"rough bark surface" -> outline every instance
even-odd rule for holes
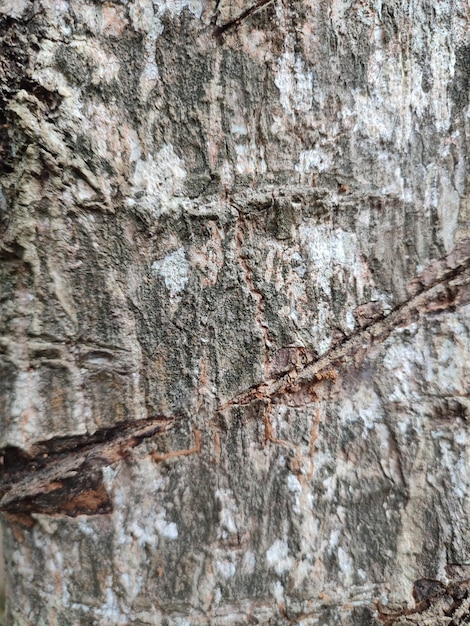
[[[5,513],[8,626],[249,624],[354,625],[458,625],[470,620],[470,501],[469,497],[470,263],[468,148],[469,121],[470,21],[468,0],[109,0],[0,0],[0,227],[1,231],[0,446],[3,451],[0,507]]]

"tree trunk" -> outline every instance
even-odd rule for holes
[[[101,625],[323,625],[462,624],[470,615],[469,383],[470,377],[470,249],[467,152],[469,127],[470,18],[467,0],[252,0],[0,0],[1,70],[1,300],[0,381],[2,471],[0,508],[4,511],[8,626]]]

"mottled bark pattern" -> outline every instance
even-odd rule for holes
[[[470,616],[469,384],[470,376],[470,251],[468,175],[470,20],[468,0],[108,0],[0,0],[0,231],[1,237],[0,446],[4,453],[0,506],[4,510],[8,590],[7,625],[270,625],[461,624]]]

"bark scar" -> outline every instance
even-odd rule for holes
[[[470,609],[469,580],[457,581],[451,581],[447,586],[439,580],[420,579],[414,582],[413,593],[416,607],[396,612],[389,611],[379,602],[377,603],[378,619],[386,626],[391,626],[402,623],[404,617],[408,623],[414,623],[418,625],[444,623],[452,626],[467,623],[470,616]]]
[[[253,15],[259,11],[263,9],[273,2],[273,0],[259,0],[255,4],[251,6],[244,11],[236,18],[222,25],[215,27],[213,33],[215,37],[219,37],[228,31],[238,28],[242,22]]]
[[[2,450],[2,467],[0,471],[0,510],[14,514],[28,514],[35,513],[75,515],[84,514],[90,515],[112,512],[112,504],[103,483],[102,468],[124,459],[129,455],[131,449],[137,446],[144,440],[165,433],[175,422],[175,418],[160,416],[132,422],[124,422],[110,428],[98,430],[94,434],[57,438],[37,443],[27,452],[10,446]]]
[[[354,357],[365,355],[372,346],[383,343],[396,329],[406,326],[427,314],[437,314],[465,304],[470,301],[470,239],[464,239],[448,254],[410,282],[410,297],[398,305],[388,314],[374,319],[342,339],[323,355],[315,360],[292,368],[280,378],[269,377],[229,400],[219,406],[219,412],[234,406],[246,405],[256,399],[272,400],[282,397],[294,397],[297,392],[304,388],[313,401],[317,400],[313,389],[321,382],[329,379],[334,382],[338,379],[340,370]]]

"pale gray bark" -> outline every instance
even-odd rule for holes
[[[468,432],[470,363],[468,150],[470,46],[468,0],[257,0],[0,0],[1,172],[0,431],[4,462],[0,506],[4,512],[9,626],[89,625],[288,624],[460,624],[469,619],[470,539]]]

